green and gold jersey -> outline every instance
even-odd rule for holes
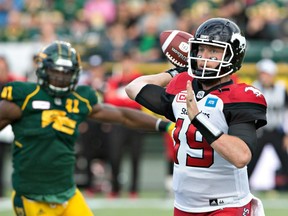
[[[71,188],[75,188],[75,183],[73,179],[75,160],[74,146],[78,133],[78,126],[87,116],[91,111],[93,106],[98,102],[96,92],[88,86],[80,86],[73,92],[69,96],[61,98],[54,98],[48,95],[37,83],[13,82],[7,84],[3,89],[1,93],[1,99],[12,101],[20,107],[23,113],[21,118],[13,123],[12,126],[15,137],[13,145],[13,173],[12,178],[13,186],[17,193],[21,195],[32,195],[32,197],[37,197],[54,195],[69,196],[73,194],[67,195],[66,191],[71,191]],[[66,200],[71,197],[63,197],[59,199]],[[46,200],[43,197],[38,199]]]

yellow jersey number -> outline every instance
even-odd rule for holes
[[[6,99],[10,101],[12,101],[12,86],[8,86],[4,87],[1,93],[1,98]]]
[[[42,112],[42,127],[46,127],[52,123],[52,127],[56,130],[60,131],[67,134],[71,135],[74,133],[76,126],[77,122],[73,120],[66,116],[66,112],[65,111],[57,110],[46,110]],[[72,100],[73,99],[67,99],[66,104],[66,108],[67,112],[72,113],[79,113],[79,100],[76,99]]]

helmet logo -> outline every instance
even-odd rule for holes
[[[58,65],[70,67],[74,66],[73,65],[73,64],[71,60],[63,59],[60,58],[56,60],[55,64]]]
[[[207,39],[208,40],[209,39],[209,35],[201,35],[200,38],[203,39]]]
[[[240,52],[245,52],[246,45],[246,41],[245,37],[244,37],[239,33],[233,33],[231,39],[232,44],[235,40],[238,40],[239,42],[239,46]]]

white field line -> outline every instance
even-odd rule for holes
[[[97,209],[109,208],[109,209],[113,208],[117,209],[121,208],[126,209],[141,208],[170,209],[174,208],[173,207],[173,201],[172,199],[150,198],[141,198],[133,200],[121,198],[122,199],[115,199],[91,198],[86,198],[86,200],[89,206],[90,206],[92,210]],[[286,209],[288,210],[287,200],[285,199],[262,199],[263,204],[265,209]],[[12,208],[11,200],[7,198],[1,198],[0,201],[0,212],[1,212],[13,209]]]

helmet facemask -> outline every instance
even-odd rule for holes
[[[212,41],[211,42],[203,40],[199,41],[200,40],[191,39],[189,40],[189,44],[190,48],[188,60],[188,71],[189,75],[195,78],[202,79],[211,79],[220,78],[225,76],[233,72],[233,71],[230,67],[231,65],[231,61],[233,57],[233,51],[230,44],[224,42]],[[199,45],[205,45],[218,48],[222,48],[223,50],[223,54],[221,59],[217,59],[213,57],[211,58],[204,58],[198,54]],[[219,66],[213,67],[209,67],[209,62],[217,62]],[[201,64],[201,67],[198,66],[198,64]]]

